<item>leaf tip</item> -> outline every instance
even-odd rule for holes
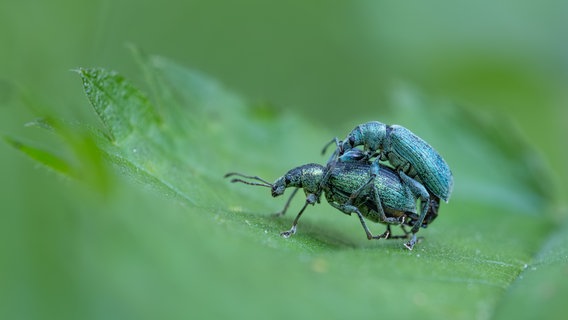
[[[21,149],[22,147],[22,143],[13,138],[9,136],[2,136],[2,138],[4,141],[4,142],[13,147],[17,149]]]

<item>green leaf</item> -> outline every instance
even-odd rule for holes
[[[41,149],[30,145],[13,138],[9,137],[4,137],[4,140],[10,145],[15,148],[19,150],[31,158],[40,163],[48,168],[52,169],[56,172],[72,177],[76,177],[76,173],[73,169],[71,165],[64,158],[46,150]]]
[[[93,69],[89,70],[77,69],[83,81],[83,86],[88,97],[95,110],[109,132],[112,140],[121,141],[138,130],[150,130],[158,124],[158,119],[148,99],[121,76],[113,72],[109,72]]]
[[[288,217],[276,218],[269,214],[282,208],[286,199],[272,199],[268,189],[231,184],[222,177],[228,171],[239,171],[274,180],[292,167],[311,162],[325,163],[326,157],[319,154],[324,144],[337,134],[341,139],[354,125],[370,119],[354,119],[350,126],[329,131],[316,119],[303,119],[265,104],[254,106],[201,73],[189,70],[161,57],[139,58],[153,101],[122,76],[104,69],[78,69],[86,93],[105,129],[93,132],[94,141],[114,167],[154,194],[142,197],[120,182],[114,189],[120,195],[106,207],[96,203],[93,210],[109,213],[89,215],[86,234],[65,234],[70,242],[79,237],[86,255],[71,254],[71,260],[81,262],[75,274],[84,299],[77,314],[99,310],[95,317],[105,318],[104,307],[110,306],[122,318],[178,316],[249,318],[342,318],[357,317],[463,319],[526,317],[550,306],[559,307],[559,299],[568,293],[566,275],[566,227],[557,231],[550,210],[550,181],[546,168],[522,139],[499,119],[487,118],[447,102],[426,97],[405,86],[395,91],[393,101],[395,113],[380,121],[404,124],[431,143],[448,160],[455,177],[455,192],[449,204],[442,204],[438,220],[419,234],[424,238],[411,252],[404,249],[400,240],[368,241],[356,218],[339,213],[324,202],[308,209],[300,221],[297,235],[289,239],[280,238],[279,232],[288,229],[303,200],[293,201]],[[383,225],[370,225],[375,234],[383,231]],[[65,167],[55,160],[45,161],[51,167]],[[537,295],[543,290],[547,299]]]
[[[568,224],[564,223],[564,225],[549,236],[532,261],[523,271],[507,291],[496,313],[496,317],[504,319],[517,318],[533,318],[541,317],[550,319],[563,318],[566,309],[564,298],[568,292],[568,282],[566,278],[568,271]]]

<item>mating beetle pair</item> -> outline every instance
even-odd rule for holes
[[[366,159],[374,158],[370,172],[369,184],[377,175],[379,168],[379,161],[388,161],[394,168],[403,181],[421,195],[421,206],[438,203],[440,198],[447,202],[453,189],[453,177],[448,165],[438,153],[427,143],[409,130],[399,125],[386,125],[377,121],[372,121],[357,126],[348,134],[346,139],[342,141],[334,139],[324,147],[323,153],[331,143],[336,142],[337,148],[329,161],[350,161],[352,157],[350,151],[357,146],[363,146],[363,151]],[[425,220],[429,224],[437,215],[427,217],[423,213],[410,231],[416,233]]]
[[[285,238],[295,233],[298,221],[308,204],[319,203],[322,191],[330,205],[347,214],[356,213],[369,239],[411,237],[405,245],[410,251],[416,243],[416,234],[420,227],[425,227],[436,218],[439,206],[439,199],[448,200],[453,186],[453,178],[448,166],[435,150],[421,139],[405,128],[398,126],[388,126],[378,122],[371,122],[355,127],[343,142],[335,138],[332,142],[336,142],[337,148],[325,167],[317,164],[307,164],[293,169],[272,183],[255,176],[248,176],[236,173],[230,173],[225,176],[239,176],[231,182],[240,182],[251,185],[257,185],[271,188],[273,197],[282,195],[287,187],[296,187],[281,214],[285,212],[292,198],[301,187],[306,195],[306,202],[296,217],[290,230],[281,233]],[[373,235],[367,227],[364,218],[387,225],[387,229],[383,234]],[[400,225],[406,235],[392,237],[389,225]],[[394,169],[378,163],[387,159]],[[412,226],[411,235],[403,226]],[[420,200],[420,210],[417,209],[417,200]],[[363,145],[363,151],[354,147]],[[258,182],[244,180],[239,178],[251,179]]]

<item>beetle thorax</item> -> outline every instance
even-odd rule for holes
[[[383,143],[385,142],[387,134],[387,125],[377,121],[371,121],[360,126],[360,140],[358,145],[363,145],[365,150],[375,151],[383,149]]]
[[[275,181],[272,188],[272,196],[278,196],[283,194],[285,189],[290,187],[301,188],[307,193],[315,193],[318,191],[323,175],[324,167],[318,164],[307,164],[292,169],[286,173],[286,174]]]
[[[317,193],[320,187],[321,182],[324,175],[324,167],[318,164],[310,164],[299,167],[301,170],[301,186],[306,193]]]

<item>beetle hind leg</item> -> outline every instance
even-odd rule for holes
[[[330,205],[341,211],[346,214],[350,215],[352,213],[356,213],[365,232],[368,240],[377,239],[387,239],[390,235],[390,229],[386,228],[388,229],[383,234],[377,235],[373,235],[369,229],[364,219],[363,215],[358,208],[352,205],[348,204],[339,204],[331,202]]]
[[[425,218],[427,212],[430,206],[430,198],[429,194],[423,185],[407,175],[403,171],[399,171],[399,175],[403,181],[410,189],[416,198],[420,198],[420,214],[414,225],[411,230],[413,234],[417,233],[419,229],[422,225]]]
[[[401,228],[404,233],[403,235],[392,235],[390,225],[387,225],[387,231],[384,233],[389,232],[389,234],[391,234],[388,238],[389,239],[408,239],[410,234],[412,234],[403,226],[405,225],[400,225]]]

